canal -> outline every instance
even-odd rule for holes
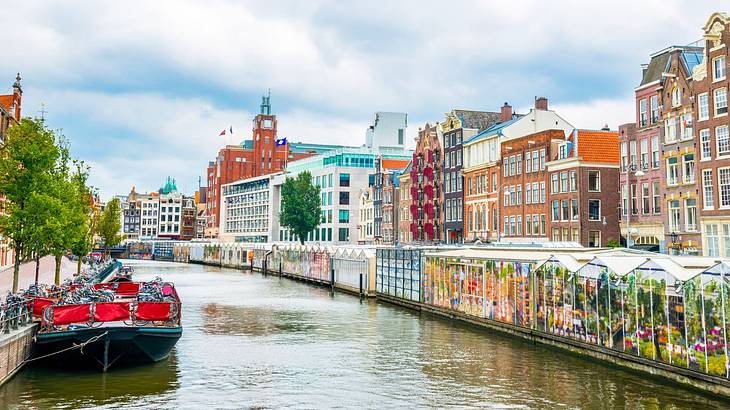
[[[0,408],[172,408],[177,409],[262,408],[606,408],[688,409],[727,408],[728,404],[659,380],[607,366],[555,350],[437,318],[423,317],[407,310],[370,301],[361,304],[355,297],[285,279],[214,267],[145,261],[133,262],[136,280],[148,280],[158,275],[175,283],[184,303],[183,312],[184,334],[169,360],[151,366],[115,369],[108,374],[27,367],[0,390]]]

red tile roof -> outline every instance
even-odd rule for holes
[[[620,157],[619,150],[619,133],[615,131],[589,130],[578,130],[578,154],[584,161],[591,162],[614,164],[618,165]]]
[[[0,105],[4,110],[13,115],[14,115],[14,113],[10,113],[10,107],[11,107],[13,103],[14,95],[10,94],[12,95],[0,95]]]

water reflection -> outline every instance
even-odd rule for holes
[[[169,360],[156,365],[114,370],[106,375],[94,372],[66,372],[28,367],[0,390],[0,408],[168,408],[172,409],[307,408],[375,408],[379,409],[430,408],[630,408],[695,409],[728,408],[727,404],[662,381],[616,369],[582,358],[489,331],[370,301],[360,304],[357,298],[293,281],[230,270],[178,264],[139,262],[135,268],[136,279],[143,280],[159,275],[174,282],[183,299],[184,333]]]
[[[203,308],[204,322],[203,328],[205,332],[215,335],[252,336],[267,336],[282,333],[295,333],[310,332],[316,327],[312,322],[311,317],[304,312],[280,310],[275,310],[269,307],[239,306],[223,305],[215,303],[210,303]]]
[[[53,408],[73,408],[103,406],[107,404],[143,401],[170,394],[179,387],[178,379],[179,367],[174,349],[168,360],[146,366],[119,367],[107,373],[102,373],[97,370],[76,370],[64,371],[41,365],[28,367],[15,376],[13,380],[0,390],[0,402],[8,408],[26,408],[30,407]]]

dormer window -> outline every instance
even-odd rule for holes
[[[672,103],[672,107],[677,107],[681,106],[681,89],[677,86],[676,86],[672,89],[671,93]]]
[[[264,119],[263,122],[263,128],[267,128],[268,129],[272,128],[272,120],[270,119]]]

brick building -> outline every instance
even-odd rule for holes
[[[438,242],[443,240],[443,217],[442,213],[443,191],[441,184],[441,179],[443,163],[443,150],[441,144],[441,133],[439,124],[431,125],[427,123],[424,128],[419,129],[415,151],[413,156],[410,174],[411,184],[410,188],[411,200],[410,208],[412,220],[410,227],[415,242]]]
[[[444,163],[443,183],[444,191],[444,221],[445,239],[447,243],[462,243],[464,238],[464,219],[463,215],[464,201],[463,177],[462,173],[463,165],[463,141],[490,127],[500,120],[500,113],[453,109],[445,115],[445,120],[441,125],[443,135]]]
[[[651,55],[650,63],[642,66],[642,79],[635,91],[635,124],[626,124],[619,126],[620,160],[620,187],[622,210],[621,231],[629,246],[655,251],[664,251],[665,233],[661,202],[663,173],[661,157],[661,136],[663,123],[660,112],[659,96],[662,76],[671,55],[666,49]],[[649,207],[643,207],[649,201]]]
[[[375,172],[373,175],[372,190],[372,198],[374,214],[373,221],[373,236],[375,244],[393,244],[398,238],[397,232],[399,227],[397,222],[398,218],[396,190],[401,181],[398,178],[403,172],[409,161],[400,159],[389,159],[381,156],[375,159]]]
[[[665,169],[662,173],[664,190],[662,212],[664,228],[664,243],[669,254],[699,254],[701,250],[701,239],[698,220],[698,192],[696,180],[697,153],[695,146],[695,134],[693,124],[694,100],[691,77],[693,68],[702,61],[702,47],[681,47],[673,46],[666,50],[668,60],[661,78],[658,93],[660,114],[664,127],[662,143],[662,165]],[[645,183],[638,187],[641,200],[638,213],[642,215],[648,214],[650,207],[650,201],[648,197],[649,184]],[[649,155],[645,139],[639,149],[640,155],[637,159],[641,169],[649,169],[652,160]]]
[[[700,220],[703,243],[702,249],[705,256],[717,256],[730,257],[730,146],[728,106],[728,47],[730,43],[730,17],[723,13],[712,13],[704,27],[704,50],[702,62],[694,67],[692,74],[693,92],[695,96],[695,112],[696,146],[700,150],[697,175],[701,201]]]
[[[22,91],[20,74],[18,74],[13,85],[13,90],[12,94],[4,95],[0,95],[0,147],[5,144],[8,129],[19,122],[21,118],[21,113]],[[15,261],[14,252],[8,239],[3,237],[0,233],[0,270],[13,265]],[[4,202],[4,197],[0,196],[0,212],[3,212],[2,202]]]
[[[549,180],[546,163],[551,157],[552,152],[557,143],[565,141],[565,132],[561,130],[548,130],[512,139],[501,144],[501,171],[502,197],[499,210],[501,227],[500,238],[512,241],[521,241],[534,242],[547,241],[548,236],[547,223],[549,208],[547,197],[547,184]]]
[[[586,247],[605,247],[610,240],[617,244],[620,240],[619,215],[618,211],[619,203],[619,151],[618,132],[605,129],[599,131],[589,130],[576,130],[562,141],[558,139],[553,140],[547,165],[547,174],[549,180],[548,195],[548,236],[553,241],[574,241]]]
[[[535,98],[535,105],[526,116],[514,114],[511,106],[506,103],[501,107],[500,122],[464,141],[464,158],[465,236],[465,240],[498,241],[504,228],[504,220],[500,215],[500,208],[509,184],[503,181],[503,166],[511,166],[509,161],[513,161],[516,168],[517,157],[509,154],[513,157],[505,162],[502,158],[502,145],[525,136],[548,130],[560,130],[565,135],[573,131],[573,126],[553,111],[548,109],[548,101],[545,97]],[[532,152],[529,159],[532,165]],[[517,220],[515,215],[515,233]],[[515,186],[515,199],[517,194]]]
[[[270,96],[263,96],[260,108],[260,113],[254,118],[252,132],[252,139],[243,141],[241,145],[228,145],[220,150],[216,160],[209,162],[206,172],[207,180],[207,200],[206,204],[207,218],[206,237],[217,237],[220,220],[220,210],[221,186],[232,182],[257,176],[266,175],[284,170],[289,162],[308,157],[333,148],[329,146],[310,144],[290,143],[284,139],[277,139],[277,122],[276,115],[272,114],[270,100]]]
[[[411,195],[411,189],[412,185],[411,178],[412,162],[409,162],[407,166],[404,169],[402,174],[397,177],[399,181],[399,188],[396,190],[398,197],[397,203],[398,215],[397,221],[398,225],[398,236],[397,241],[401,243],[408,243],[412,242],[414,237],[411,229],[411,225],[414,219],[411,213],[411,206],[413,202]]]

